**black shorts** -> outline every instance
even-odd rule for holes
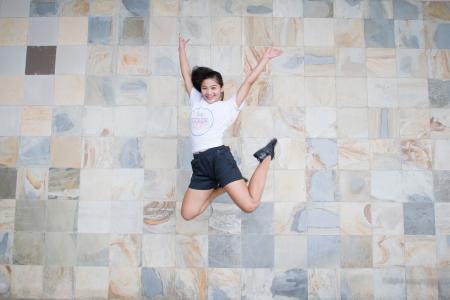
[[[224,145],[212,148],[194,155],[194,157],[191,163],[193,173],[189,187],[193,189],[202,190],[214,189],[218,187],[223,187],[232,182],[238,180],[243,179],[242,175],[232,154],[229,147]]]

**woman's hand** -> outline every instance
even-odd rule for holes
[[[186,45],[189,41],[189,39],[185,40],[183,37],[179,36],[179,49],[185,49]]]
[[[263,56],[268,59],[271,59],[280,56],[283,52],[282,50],[271,47],[265,51],[265,52]]]

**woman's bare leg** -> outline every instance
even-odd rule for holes
[[[215,189],[203,190],[199,190],[188,188],[184,196],[182,203],[181,212],[181,216],[186,220],[191,220],[199,215],[204,211],[203,206],[208,203],[210,196],[214,193]]]
[[[248,188],[243,180],[238,180],[227,184],[224,188],[229,195],[239,208],[245,212],[252,212],[259,206],[264,189],[267,176],[271,160],[271,156],[268,156],[258,165],[253,174],[249,182]]]

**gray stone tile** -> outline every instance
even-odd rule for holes
[[[45,265],[72,266],[74,266],[76,261],[76,234],[70,233],[48,232],[45,235]]]
[[[30,7],[30,17],[35,17],[56,16],[58,11],[58,2],[55,0],[31,0]]]
[[[366,19],[364,22],[364,31],[366,47],[375,48],[395,48],[394,22],[393,20],[375,19]]]
[[[339,267],[340,255],[339,253],[340,237],[338,236],[323,235],[319,236],[313,235],[309,235],[307,239],[308,263],[308,268],[334,268]]]
[[[424,25],[422,20],[395,20],[395,30],[396,46],[400,48],[415,48],[413,49],[425,48],[425,42]]]
[[[25,75],[51,75],[55,74],[56,47],[57,46],[27,46],[26,64]]]
[[[49,171],[48,196],[49,199],[60,199],[58,200],[67,199],[78,199],[80,194],[80,169],[74,169],[70,168],[66,169],[50,168]]]
[[[424,13],[424,19],[429,20],[450,21],[450,2],[442,1],[426,1],[428,2],[424,2],[424,7],[423,5]]]
[[[450,202],[450,171],[433,171],[433,180],[434,194],[434,198],[436,202]]]
[[[175,269],[169,268],[153,268],[143,267],[141,273],[142,292],[142,296],[146,299],[157,299],[162,296],[163,297],[167,297],[167,299],[176,299],[175,278]]]
[[[382,268],[378,269],[374,269],[374,293],[375,299],[406,299],[406,291],[405,272],[404,268]]]
[[[138,138],[115,138],[115,148],[118,152],[116,158],[117,162],[117,166],[121,168],[143,168],[144,164],[142,145],[142,139]]]
[[[0,168],[0,199],[14,199],[16,196],[17,170],[18,169],[9,168]]]
[[[77,249],[76,260],[78,266],[109,266],[109,247],[110,241],[109,234],[78,234],[77,239]]]
[[[274,265],[274,239],[273,235],[263,235],[249,234],[247,235],[242,235],[242,267],[247,268],[272,268]]]
[[[0,17],[27,17],[29,16],[30,6],[30,0],[24,0],[20,1],[14,0],[4,0],[0,1]]]
[[[340,221],[339,214],[338,210],[332,208],[331,206],[329,210],[326,204],[321,205],[311,205],[307,207],[308,232],[320,230],[334,230],[338,231],[340,226]]]
[[[439,299],[450,299],[450,269],[438,269],[438,291]]]
[[[14,227],[16,231],[33,231],[33,232],[45,230],[45,207],[46,209],[45,201],[37,201],[21,200],[16,201],[15,221],[15,225]]]
[[[431,203],[404,203],[404,230],[405,234],[410,235],[435,235],[435,226],[434,205]]]
[[[337,151],[337,145],[336,140],[330,139],[305,139],[308,147],[308,154],[313,156],[308,159],[320,160],[326,168],[332,168],[336,166],[338,158]]]
[[[191,162],[193,159],[193,157],[191,149],[191,143],[189,138],[178,138],[178,142],[177,161],[177,167],[181,169],[188,170],[192,170]]]
[[[295,232],[302,233],[307,232],[309,223],[308,222],[308,217],[309,209],[305,207],[300,209],[294,214],[293,221],[290,230]]]
[[[112,40],[112,17],[90,17],[88,25],[88,42],[98,44],[111,44]]]
[[[54,98],[54,75],[40,75],[38,76],[34,75],[32,76],[25,76],[24,87],[24,99],[25,104],[32,105],[52,105]]]
[[[58,37],[58,18],[54,17],[39,17],[35,18],[29,18],[28,43],[28,45],[37,46],[42,46],[57,45]]]
[[[340,252],[341,256],[340,259],[341,267],[346,268],[372,268],[372,236],[352,236],[342,235],[340,242]]]
[[[53,112],[52,131],[54,135],[75,136],[80,136],[82,132],[82,107],[54,107]]]
[[[242,225],[241,230],[242,234],[269,234],[273,233],[273,203],[261,203],[259,207],[255,211],[249,214],[242,212],[241,215],[242,221]]]
[[[11,74],[19,75],[23,75],[25,71],[26,57],[27,48],[23,46],[0,46],[0,74],[5,75],[3,74],[13,75]]]
[[[115,80],[111,77],[87,77],[86,83],[85,104],[88,105],[112,105],[116,104]]]
[[[335,201],[336,195],[337,185],[336,180],[336,170],[330,170],[324,171],[316,171],[312,176],[311,180],[311,184],[309,194],[309,200],[316,202],[326,202]]]
[[[24,166],[28,166],[35,165],[35,166],[48,165],[50,158],[50,137],[22,137],[21,139],[19,153],[19,163]]]
[[[393,5],[393,4],[392,0],[368,0],[367,7],[367,17],[371,19],[392,19]]]
[[[147,22],[145,18],[139,17],[129,17],[124,19],[121,25],[120,44],[125,45],[144,45],[147,41]]]
[[[0,109],[0,119],[2,122],[0,129],[0,136],[16,136],[20,135],[21,119],[21,111],[22,111],[21,107],[16,107],[2,106]]]
[[[76,232],[77,216],[77,211],[78,203],[75,201],[47,201],[46,216],[46,231],[53,232]]]
[[[332,0],[303,0],[303,9],[304,17],[307,18],[331,18],[333,17],[334,7],[334,1]]]
[[[450,80],[428,79],[428,91],[431,108],[450,108]]]
[[[238,235],[210,235],[208,241],[208,263],[210,268],[227,268],[240,267],[241,263],[241,237]]]
[[[407,0],[394,0],[393,5],[394,3],[394,18],[397,19],[410,20],[414,20],[421,19],[422,11],[421,13],[422,8],[422,4],[421,1]]]
[[[87,54],[87,45],[63,45],[58,47],[56,55],[56,59],[55,74],[79,74],[81,75],[85,73]]]
[[[135,16],[147,16],[149,12],[149,0],[122,0],[122,3],[125,9],[131,14]]]
[[[32,232],[15,232],[14,237],[13,259],[13,263],[21,265],[42,265],[44,256],[44,233]]]
[[[272,284],[270,289],[274,298],[279,297],[290,299],[308,300],[308,274],[307,270],[299,269],[289,269],[282,273],[283,274],[276,275],[274,279],[272,280]]]
[[[437,24],[437,27],[433,37],[433,43],[437,49],[450,49],[450,24],[446,23],[439,23],[441,24]]]
[[[117,104],[122,105],[136,105],[140,104],[144,105],[147,104],[148,92],[148,84],[147,79],[138,77],[126,77],[119,79],[118,88],[118,93]]]
[[[209,234],[241,234],[241,218],[242,214],[240,209],[233,203],[227,204],[221,203],[217,203],[215,200],[212,204],[213,210],[212,216],[210,216],[208,224],[209,228]]]
[[[0,232],[0,264],[6,265],[8,264],[12,264],[12,253],[13,233],[11,232]]]
[[[264,15],[272,15],[273,10],[271,2],[265,2],[264,5],[261,1],[259,5],[257,5],[251,4],[244,7],[246,14],[251,15],[261,16]]]

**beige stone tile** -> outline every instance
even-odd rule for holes
[[[14,230],[15,218],[15,214],[16,200],[10,199],[3,199],[0,203],[0,230],[5,231],[12,231]]]
[[[426,79],[410,78],[398,78],[397,83],[398,101],[399,107],[420,107],[424,108],[429,106],[428,91],[428,83]]]
[[[53,137],[51,145],[51,162],[52,166],[56,167],[69,168],[81,168],[81,150],[82,142],[81,137]]]
[[[191,39],[189,42],[192,50],[192,46],[210,46],[211,40],[211,18],[204,16],[199,17],[199,16],[191,16],[187,17],[179,17],[179,25],[181,36],[187,39]]]
[[[115,107],[113,110],[114,116],[114,136],[128,136],[139,137],[145,135],[147,122],[146,121],[147,111],[146,107],[142,106],[123,106],[119,107]]]
[[[212,45],[230,45],[237,46],[242,44],[242,18],[238,17],[228,17],[225,16],[221,17],[216,17],[211,20]]]
[[[60,17],[58,21],[59,21],[58,39],[58,44],[65,45],[78,45],[87,43],[88,29],[88,17]]]
[[[136,267],[140,266],[141,262],[141,235],[135,234],[111,234],[110,237],[109,258],[110,266],[115,267],[124,267],[129,266]],[[117,221],[120,222],[120,220]]]
[[[407,299],[433,299],[438,300],[438,274],[437,269],[433,266],[418,266],[416,267],[408,267],[406,270],[406,293]]]
[[[376,170],[397,170],[401,169],[401,157],[400,144],[398,140],[392,139],[374,139],[369,141],[370,146],[371,162],[371,169]]]
[[[337,61],[336,70],[337,76],[342,77],[362,77],[366,76],[366,65],[365,48],[337,48]]]
[[[395,77],[397,73],[396,62],[396,54],[395,49],[370,48],[366,48],[366,57],[367,77]]]
[[[76,267],[74,271],[75,281],[74,290],[76,299],[87,299],[93,297],[104,299],[108,297],[109,270],[108,267]]]
[[[306,207],[306,203],[304,202],[299,203],[298,201],[294,202],[286,202],[274,203],[273,220],[275,234],[278,236],[281,235],[297,235],[301,233],[301,229],[297,228],[298,224],[295,224],[301,211],[305,211]]]
[[[404,237],[401,235],[373,235],[373,263],[374,267],[404,266]]]
[[[430,137],[433,139],[450,139],[450,109],[431,109],[430,114]]]
[[[262,138],[269,137],[273,136],[274,132],[274,127],[273,112],[271,108],[267,107],[251,107],[249,108],[244,108],[241,112],[241,136],[246,138],[250,137],[257,138]]]
[[[288,269],[293,268],[307,268],[307,237],[298,235],[296,236],[293,235],[291,236],[278,235],[274,237],[274,265],[278,268],[284,268]],[[299,250],[299,255],[291,256],[291,246]]]
[[[151,105],[174,105],[177,103],[178,93],[178,78],[174,76],[152,76],[149,78],[148,99],[148,103]],[[182,93],[186,94],[184,87],[179,91],[181,95]]]
[[[49,178],[49,174],[48,169],[38,168],[22,168],[18,170],[17,179],[16,195],[16,199],[25,200],[47,200],[47,189]]]
[[[97,201],[111,201],[112,195],[113,173],[111,169],[81,169],[80,176],[80,201],[83,201],[94,204],[91,202]],[[100,202],[96,203],[100,205]],[[78,221],[80,222],[80,218]],[[109,224],[108,227],[109,230]]]
[[[140,297],[140,267],[117,266],[119,267],[110,267],[109,280],[108,299],[135,299]]]
[[[327,47],[306,47],[305,50],[305,67],[304,65],[305,73],[304,71],[305,76],[315,76],[330,77],[334,77],[336,73],[336,70],[339,66],[339,61],[336,62],[337,58],[335,54],[335,49]]]
[[[257,64],[260,59],[262,58],[266,48],[264,47],[244,47],[243,53],[244,55],[244,72],[246,75],[250,74],[253,69]],[[272,69],[271,67],[271,63],[268,63],[265,67],[260,76],[260,78],[264,78],[265,76],[270,74]]]
[[[151,8],[150,10],[153,16],[177,16],[179,11],[179,0],[156,0],[151,2]]]
[[[355,2],[349,2],[345,0],[336,0],[334,4],[335,9],[334,10],[334,17],[337,18],[363,18],[366,9],[366,5],[367,5],[365,1]]]
[[[435,159],[436,152],[433,156],[432,145],[432,141],[424,139],[401,139],[400,141],[402,160],[402,169],[407,170],[425,169],[426,170],[432,169],[432,163]],[[436,169],[436,164],[434,168]]]
[[[399,235],[399,236],[404,234],[403,213],[403,203],[388,203],[376,203],[372,204],[372,210],[373,234],[376,235]]]
[[[224,76],[238,76],[243,74],[242,50],[240,46],[213,46],[211,50],[211,68],[220,72]]]
[[[405,266],[434,266],[436,263],[436,243],[435,236],[421,236],[405,235]]]
[[[39,107],[25,106],[22,111],[21,134],[23,136],[51,136],[52,111],[50,107]]]
[[[89,106],[85,108],[83,115],[83,123],[82,127],[83,129],[83,136],[112,136],[114,123],[113,118],[113,110],[112,108],[96,106]]]
[[[0,28],[3,28],[0,32],[0,46],[25,45],[27,44],[28,22],[27,18],[2,18],[0,21]]]
[[[209,1],[207,0],[193,0],[188,2],[180,1],[179,2],[179,14],[182,16],[208,16],[209,12]]]
[[[305,105],[305,97],[304,99],[305,88],[304,86],[305,82],[304,77],[298,76],[274,76],[272,80],[273,80],[273,96],[274,104],[281,107],[296,107]]]
[[[274,17],[273,20],[273,40],[274,46],[279,47],[296,47],[303,46],[304,31],[302,19],[298,18]]]
[[[1,137],[0,140],[0,167],[14,167],[16,164],[18,158],[19,146],[19,142],[17,137]]]
[[[370,199],[370,172],[364,171],[356,171],[340,170],[339,173],[339,191],[340,201],[349,202],[364,202]]]
[[[144,145],[145,169],[158,168],[176,168],[177,164],[177,139],[167,139],[159,138],[161,139],[153,138],[145,138]]]
[[[176,46],[154,46],[149,48],[149,73],[154,75],[171,76],[175,76],[180,73],[179,68],[178,55]]]
[[[340,270],[334,269],[308,269],[308,293],[312,299],[340,299],[340,286],[339,275]]]
[[[372,235],[371,205],[372,204],[366,203],[340,203],[340,222],[341,234],[348,235]]]
[[[58,105],[84,105],[85,81],[85,77],[77,75],[57,75],[55,78],[55,86],[54,103]]]
[[[194,219],[189,221],[184,220],[181,214],[181,202],[176,202],[176,234],[193,235],[204,235],[208,234],[208,221],[210,213],[208,209],[200,215]],[[173,258],[168,257],[170,260],[169,264],[172,264],[171,259]],[[160,258],[155,258],[158,259]]]
[[[177,45],[178,41],[177,37],[178,27],[177,19],[174,17],[159,17],[155,16],[155,17],[150,18],[150,30],[149,41],[151,45]]]
[[[336,102],[335,79],[326,77],[305,77],[305,102],[307,107],[318,107],[316,106],[325,107],[336,107]]]
[[[89,1],[87,0],[72,0],[74,1],[63,2],[59,5],[58,10],[59,8],[59,14],[62,16],[87,16],[89,13]]]
[[[112,47],[100,45],[91,45],[88,49],[87,73],[87,74],[92,75],[107,75],[112,74],[113,68],[113,59],[114,51]]]
[[[306,200],[305,171],[301,170],[274,170],[274,196],[276,202],[305,202]]]
[[[367,107],[367,80],[364,78],[336,78],[336,93],[337,107]]]
[[[182,299],[196,299],[194,298],[203,299],[207,299],[207,268],[181,268],[177,270],[175,278],[175,286],[177,298]]]
[[[297,107],[286,107],[284,108],[279,108],[276,114],[274,119],[275,127],[275,136],[279,137],[292,138],[305,138],[305,114],[304,109]]]
[[[4,75],[0,77],[0,105],[18,105],[23,103],[24,99],[24,76],[8,76]]]
[[[368,170],[370,167],[370,153],[369,144],[368,140],[355,140],[340,139],[338,142],[338,163],[339,169],[344,170]]]
[[[85,168],[113,168],[113,156],[114,142],[113,138],[103,137],[99,138],[93,137],[85,137],[83,141],[82,166]]]
[[[112,200],[129,201],[133,201],[142,200],[143,195],[144,177],[144,169],[114,169],[113,172]]]
[[[417,139],[429,137],[430,131],[430,112],[428,109],[400,108],[399,111],[399,132],[401,138],[417,138]]]
[[[273,16],[276,17],[302,17],[303,15],[303,5],[302,1],[292,0],[274,0],[273,3]]]
[[[117,73],[121,75],[144,75],[148,74],[148,50],[146,47],[134,46],[122,46],[118,48],[117,69]]]
[[[184,235],[176,235],[176,245],[175,249],[176,255],[175,259],[177,267],[189,267],[196,268],[206,267],[208,264],[208,235],[196,235],[192,236]]]
[[[14,265],[12,269],[11,276],[11,296],[15,298],[41,298],[43,295],[43,266],[23,265]]]
[[[304,25],[304,45],[307,46],[332,47],[333,47],[335,42],[334,35],[334,23],[333,19],[308,18],[303,19]]]
[[[432,49],[427,51],[426,53],[428,65],[428,78],[445,79],[450,79],[450,50],[440,49]]]
[[[219,290],[223,291],[226,295],[232,299],[239,299],[241,295],[241,270],[237,268],[208,268],[208,297],[213,298],[214,292],[215,290]]]
[[[364,25],[363,20],[357,19],[334,19],[335,37],[335,43],[336,47],[360,48],[365,46],[364,39]]]
[[[396,49],[397,57],[397,73],[399,77],[422,78],[427,78],[427,58],[425,50],[421,49]]]
[[[368,138],[368,112],[366,108],[343,108],[337,110],[337,138]]]
[[[52,266],[48,266],[44,268],[44,297],[51,299],[56,299],[73,298],[73,292],[72,287],[74,283],[73,269],[72,267]]]
[[[117,6],[117,2],[114,0],[92,0],[90,3],[90,15],[103,16],[109,16],[113,14]]]
[[[275,157],[275,166],[277,169],[300,170],[305,169],[305,163],[306,146],[304,140],[290,139],[282,138],[284,139],[278,139],[277,150],[277,154]]]
[[[270,18],[262,17],[249,16],[243,18],[243,24],[244,44],[251,46],[270,46],[272,42],[273,38],[273,31],[272,22]]]
[[[302,48],[296,47],[286,47],[281,49],[284,53],[280,56],[271,60],[272,74],[277,75],[304,75],[304,67],[305,63],[304,58],[304,52]],[[262,48],[262,52],[263,54],[266,48]],[[247,69],[245,74],[248,74]]]

